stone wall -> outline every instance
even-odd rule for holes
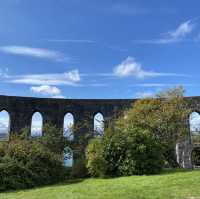
[[[86,99],[56,99],[40,98],[22,97],[0,96],[0,111],[5,110],[9,113],[10,117],[10,124],[11,132],[15,132],[15,133],[19,132],[22,128],[31,126],[31,122],[32,116],[35,112],[39,112],[42,114],[44,123],[50,123],[55,125],[59,128],[63,128],[64,117],[66,113],[70,113],[74,116],[75,124],[82,121],[87,121],[90,127],[93,128],[93,118],[96,113],[100,112],[104,117],[105,123],[112,119],[116,117],[126,108],[130,107],[135,100],[126,100],[114,99],[104,100],[92,99],[94,100]]]
[[[31,127],[32,116],[35,112],[39,112],[42,114],[44,123],[50,123],[56,126],[61,129],[63,128],[64,117],[66,113],[72,113],[74,120],[74,125],[82,122],[83,121],[87,121],[88,125],[87,131],[90,132],[93,127],[93,119],[95,114],[99,112],[104,116],[105,124],[111,120],[119,116],[121,112],[125,109],[130,107],[137,100],[131,99],[58,99],[38,98],[24,97],[4,96],[0,96],[0,111],[5,110],[9,113],[10,117],[10,131],[14,133],[18,133],[22,129],[26,127]],[[188,135],[185,141],[181,143],[177,144],[176,150],[177,158],[178,163],[184,168],[191,169],[192,167],[191,159],[191,155],[193,148],[190,138],[189,125],[188,127]],[[192,112],[195,111],[200,113],[200,97],[189,97],[185,99],[187,99]]]

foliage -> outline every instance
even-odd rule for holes
[[[11,136],[10,141],[5,143],[0,143],[0,190],[15,189],[27,188],[32,187],[39,185],[49,184],[63,180],[68,176],[67,172],[63,165],[63,152],[62,147],[64,147],[65,141],[59,136],[55,127],[49,125],[44,128],[44,136],[35,138],[28,138],[25,129],[22,134],[16,135]],[[56,139],[52,142],[52,135]]]
[[[200,144],[200,135],[199,134],[195,135],[193,135],[195,134],[191,135],[191,139],[193,144]]]
[[[70,144],[69,140],[64,137],[61,129],[58,129],[54,126],[50,124],[45,124],[43,128],[44,136],[43,136],[38,139],[41,144],[49,149],[51,152],[60,154],[63,153],[63,149]]]
[[[200,147],[197,147],[193,149],[192,154],[192,162],[194,166],[199,167],[200,167]]]
[[[95,138],[91,140],[87,148],[86,154],[87,160],[87,167],[90,174],[95,177],[99,176],[103,177],[105,175],[106,171],[106,167],[107,167],[106,163],[107,163],[104,158],[103,154],[104,154],[103,148],[103,144],[102,139],[96,138]]]
[[[150,132],[137,128],[129,128],[122,131],[116,131],[112,133],[107,133],[102,140],[93,140],[89,145],[87,149],[87,166],[89,171],[92,176],[105,176],[103,175],[121,176],[139,174],[137,175],[149,174],[153,174],[157,173],[161,171],[163,165],[162,148],[155,140],[153,136]]]
[[[147,130],[154,134],[155,139],[163,145],[165,157],[169,165],[174,166],[176,165],[176,160],[174,151],[176,143],[183,140],[187,135],[188,131],[187,124],[187,118],[190,112],[191,112],[187,105],[187,101],[184,99],[182,87],[168,90],[164,92],[159,93],[156,98],[151,98],[143,99],[136,101],[131,109],[125,111],[124,116],[122,117],[114,123],[115,128],[122,129],[131,128],[135,127]]]
[[[171,89],[161,92],[154,98],[149,98],[137,100],[130,109],[126,110],[122,116],[112,123],[106,131],[102,140],[93,140],[89,145],[87,149],[87,166],[91,175],[96,176],[110,175],[119,176],[123,175],[144,174],[158,173],[163,168],[163,159],[164,157],[165,166],[169,167],[173,167],[177,166],[175,152],[175,146],[177,142],[184,140],[188,133],[187,124],[187,118],[190,112],[187,102],[183,96],[183,91],[182,87],[176,87],[178,88]]]
[[[73,167],[72,168],[71,176],[74,178],[84,178],[88,176],[88,172],[86,167],[85,158],[86,157],[79,157],[74,163]]]

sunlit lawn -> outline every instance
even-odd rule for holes
[[[196,199],[200,198],[200,171],[196,171],[186,172],[177,171],[153,176],[137,176],[125,177],[109,179],[89,179],[79,180],[72,182],[68,182],[61,184],[28,190],[23,191],[9,192],[0,194],[0,199],[120,199],[175,199]]]

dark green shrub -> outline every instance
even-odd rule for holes
[[[102,139],[96,138],[97,139],[92,139],[89,144],[87,148],[86,154],[87,158],[87,165],[88,171],[91,175],[95,177],[100,176],[104,177],[106,170],[106,164],[105,160],[103,156],[103,146]]]
[[[200,147],[196,147],[198,148],[194,148],[192,152],[192,163],[194,167],[200,167]]]
[[[2,191],[10,189],[20,189],[29,188],[35,186],[36,184],[33,180],[37,178],[33,172],[27,168],[21,163],[13,160],[9,158],[5,158],[3,162],[4,163],[0,163],[0,190]]]
[[[72,170],[71,176],[74,178],[83,178],[88,176],[88,171],[86,167],[85,158],[83,157],[79,157],[79,158],[75,160],[73,165]]]
[[[104,175],[111,176],[109,175],[116,176],[132,175],[136,174],[138,175],[159,173],[163,166],[163,161],[162,148],[160,144],[155,140],[153,136],[149,131],[136,128],[126,129],[123,131],[117,130],[113,133],[107,132],[102,140],[95,140],[90,143],[87,149],[87,166],[89,171],[91,175],[96,176],[100,176]]]
[[[51,141],[52,137],[48,135],[48,129],[46,129],[44,136],[41,138],[33,138],[27,139],[27,137],[22,135],[16,136],[12,136],[9,142],[5,143],[0,143],[0,190],[2,190],[28,188],[40,185],[44,185],[53,183],[61,181],[69,177],[69,171],[64,167],[63,162],[63,153],[62,148],[65,144],[65,140],[59,137],[55,141]],[[48,126],[52,133],[49,135],[52,135],[54,131],[56,134],[56,130],[54,127]],[[53,134],[53,138],[57,135]]]

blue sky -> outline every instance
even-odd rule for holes
[[[5,95],[70,98],[134,98],[152,95],[159,90],[178,85],[185,86],[187,96],[199,95],[200,83],[200,66],[200,21],[199,10],[200,4],[199,0],[185,1],[178,0],[170,1],[153,0],[149,1],[139,0],[83,0],[28,0],[1,0],[0,5],[0,94]]]

